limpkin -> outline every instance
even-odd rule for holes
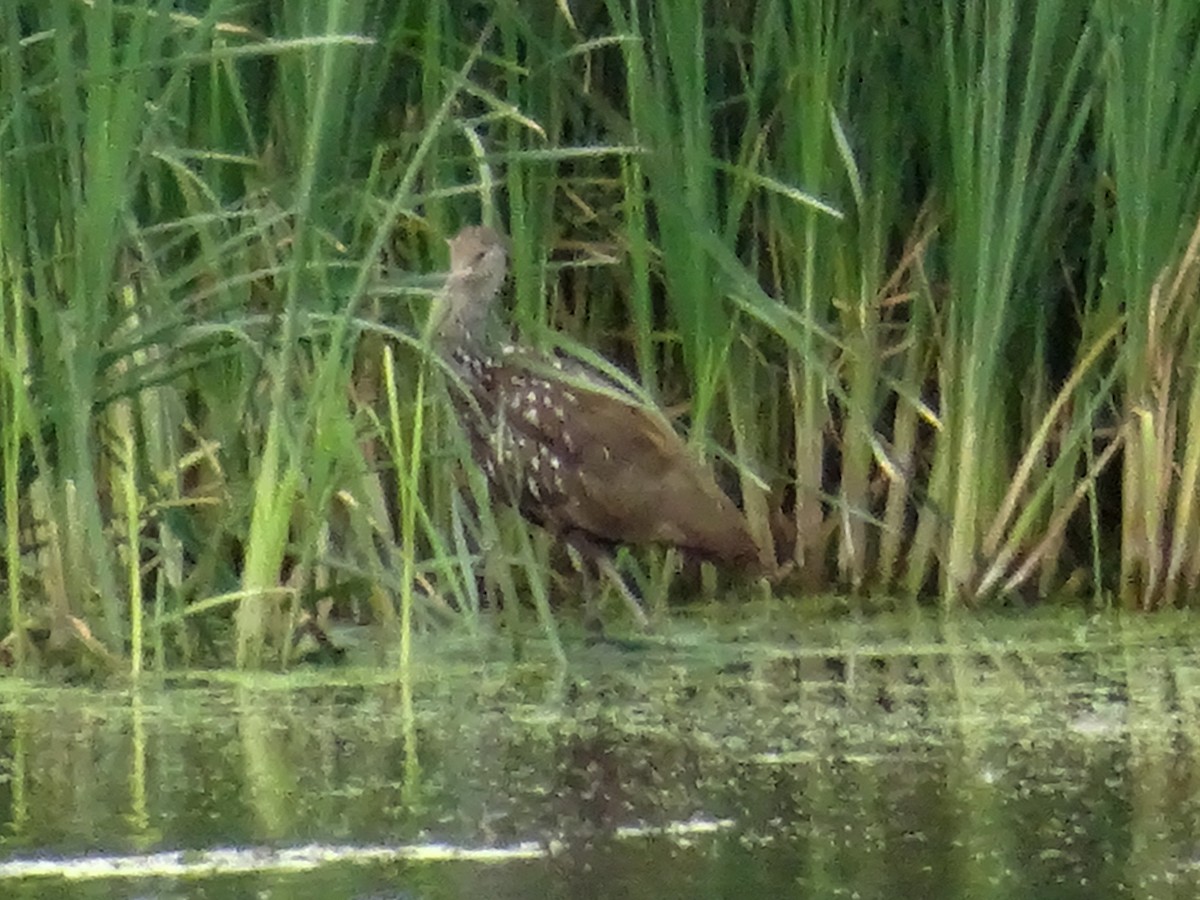
[[[619,545],[667,544],[695,557],[748,570],[760,569],[760,552],[741,512],[717,484],[713,474],[696,456],[660,411],[642,402],[607,377],[583,363],[492,339],[489,327],[490,311],[507,275],[507,240],[488,226],[467,226],[449,241],[450,271],[431,318],[432,341],[462,385],[455,406],[477,461],[485,473],[492,498],[517,508],[523,516],[575,549],[583,561],[614,582],[640,621],[645,617],[613,563],[612,550]]]

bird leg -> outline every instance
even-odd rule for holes
[[[616,587],[639,626],[644,629],[649,626],[648,619],[641,603],[632,591],[623,577],[617,569],[609,555],[603,554],[595,563],[600,573],[609,579]]]
[[[580,568],[586,577],[593,572],[608,579],[616,588],[640,628],[648,627],[648,619],[642,604],[614,564],[611,554],[605,549],[577,531],[562,535],[563,542],[579,557]],[[590,607],[593,602],[592,591],[585,590],[585,602]]]

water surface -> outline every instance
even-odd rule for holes
[[[724,626],[701,614],[679,617],[648,638],[599,644],[565,632],[569,667],[556,668],[541,641],[421,635],[411,680],[402,682],[395,665],[355,665],[253,677],[203,673],[103,690],[0,681],[0,897],[193,897],[876,897],[1197,897],[1200,760],[1195,618],[1041,615],[942,618],[931,614],[803,616],[777,605],[739,608]]]

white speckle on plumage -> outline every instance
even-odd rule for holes
[[[566,401],[573,404],[577,402],[577,398],[576,395],[569,391],[563,391],[562,396]]]
[[[501,347],[501,353],[506,356],[512,355],[517,352],[517,347],[512,344],[503,344]]]
[[[531,425],[538,426],[538,412],[535,406],[525,407],[523,414],[523,419]]]
[[[557,472],[560,468],[561,464],[559,458],[556,456],[550,456],[549,461],[551,468]]]

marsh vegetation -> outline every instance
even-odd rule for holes
[[[548,634],[573,591],[552,546],[485,503],[420,335],[447,236],[471,220],[501,223],[513,237],[509,319],[523,341],[604,355],[676,417],[698,453],[713,461],[761,541],[775,540],[783,517],[796,576],[776,594],[830,591],[920,598],[948,610],[1017,596],[1132,609],[1190,606],[1200,571],[1200,476],[1197,253],[1200,246],[1200,7],[1188,0],[1135,4],[1105,0],[902,2],[617,3],[169,2],[17,2],[0,11],[0,491],[3,495],[3,652],[11,664],[96,673],[287,664],[297,628],[326,614],[376,623],[404,649],[430,624],[479,632],[484,611],[501,607],[516,627],[536,609]],[[671,553],[642,552],[620,561],[661,619],[669,597],[691,594]]]

